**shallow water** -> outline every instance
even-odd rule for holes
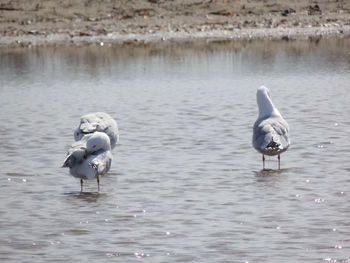
[[[178,45],[170,43],[157,46],[119,47],[97,46],[0,50],[1,131],[0,180],[0,262],[7,262],[99,262],[350,262],[349,190],[350,186],[350,49],[349,40],[332,40],[279,42],[274,41],[185,43]],[[101,192],[97,193],[96,181],[86,182],[83,194],[79,193],[79,181],[69,175],[68,170],[60,168],[81,114],[103,110],[116,118],[120,127],[120,143],[116,148],[110,174],[101,178]],[[277,158],[268,158],[266,167],[272,170],[262,171],[261,156],[251,146],[252,125],[257,116],[255,97],[256,88],[263,84],[269,87],[274,102],[290,125],[292,147],[282,155],[282,169],[277,171]]]

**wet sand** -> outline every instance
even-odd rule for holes
[[[93,1],[89,0],[68,0],[54,1],[32,0],[24,1],[18,0],[10,1],[0,1],[0,45],[27,45],[51,43],[114,42],[122,43],[145,42],[172,39],[215,38],[229,39],[234,38],[290,38],[302,36],[335,35],[350,35],[350,1],[334,0],[304,1],[244,0],[239,1],[231,0],[123,0],[116,1],[110,0]]]

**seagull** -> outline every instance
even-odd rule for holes
[[[253,127],[253,135],[252,142],[253,146],[258,152],[262,153],[263,169],[265,169],[265,155],[273,156],[278,154],[278,169],[280,169],[280,154],[288,149],[290,145],[290,141],[288,133],[289,131],[289,126],[273,103],[271,99],[270,94],[268,88],[262,86],[257,89],[257,102],[259,110],[259,115]]]
[[[83,191],[83,179],[96,179],[98,186],[98,191],[100,191],[100,187],[99,176],[105,174],[109,171],[111,164],[112,160],[112,156],[109,136],[103,132],[94,132],[93,134],[89,134],[85,135],[82,139],[72,144],[71,148],[68,150],[68,154],[64,162],[62,167],[70,167],[70,174],[75,177],[80,178],[81,192]]]
[[[96,112],[94,113],[86,114],[80,118],[80,123],[76,130],[75,129],[74,135],[75,141],[81,140],[85,135],[93,133],[97,131],[100,132],[105,132],[109,137],[112,150],[118,141],[119,137],[118,127],[116,122],[109,114],[102,112]]]

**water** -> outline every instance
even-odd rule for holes
[[[333,40],[277,42],[273,41],[191,43],[116,47],[100,46],[19,49],[4,49],[0,51],[1,130],[0,181],[0,262],[95,262],[350,262],[350,226],[349,222],[350,170],[349,154],[350,144],[350,57],[349,40]],[[120,127],[120,143],[115,149],[111,171],[101,179],[101,192],[97,193],[96,181],[85,182],[85,193],[81,194],[78,180],[70,176],[67,169],[60,168],[80,116],[93,111],[104,111],[116,118]],[[292,145],[281,157],[282,170],[277,171],[277,158],[268,157],[266,165],[271,171],[262,171],[261,156],[251,146],[252,125],[258,115],[255,97],[256,88],[263,84],[270,88],[273,100],[290,125]]]

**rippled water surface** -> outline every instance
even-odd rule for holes
[[[0,54],[0,122],[0,182],[0,262],[149,262],[350,262],[350,41],[340,40],[288,41],[265,41],[233,43],[210,42],[117,47],[99,46],[17,49],[1,49]],[[109,174],[101,178],[101,192],[97,193],[96,181],[86,182],[84,192],[80,193],[79,181],[70,176],[67,169],[60,168],[80,116],[93,111],[104,111],[116,118],[120,127],[120,144],[113,150],[114,158]],[[262,171],[261,156],[251,146],[252,126],[257,116],[255,96],[256,88],[263,84],[270,88],[273,100],[290,125],[292,145],[282,156],[282,169],[277,171],[277,158],[268,158],[267,167],[273,170]]]

